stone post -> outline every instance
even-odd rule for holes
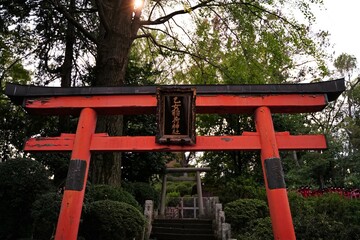
[[[145,202],[145,206],[144,213],[146,221],[145,230],[145,234],[144,239],[147,240],[151,237],[150,236],[152,229],[153,211],[153,207],[154,205],[152,200],[146,200]]]
[[[160,211],[160,216],[158,217],[162,218],[165,218],[165,211],[166,197],[166,193],[167,189],[166,191],[167,181],[167,175],[165,174],[163,175],[162,188],[161,194]]]
[[[215,206],[215,219],[216,233],[217,239],[221,239],[221,228],[220,213],[222,210],[222,205],[221,203],[217,203]]]
[[[222,235],[221,240],[227,240],[231,239],[231,225],[228,223],[222,223]]]
[[[204,206],[202,192],[201,180],[200,176],[200,172],[198,171],[196,172],[197,188],[198,201],[199,209],[199,218],[204,217],[205,213],[204,215]]]

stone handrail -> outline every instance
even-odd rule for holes
[[[146,240],[150,238],[150,236],[152,229],[152,225],[154,209],[154,205],[152,200],[147,200],[145,201],[144,214],[146,221],[144,229],[144,234],[143,232],[142,240]]]
[[[225,222],[225,214],[222,208],[222,204],[218,202],[218,197],[206,198],[205,205],[206,215],[214,219],[214,227],[217,240],[235,240],[231,238],[231,228],[230,224]],[[144,214],[146,221],[142,237],[142,240],[148,240],[150,236],[152,228],[152,223],[154,216],[154,205],[152,200],[146,200],[144,210]]]
[[[222,209],[222,204],[220,203],[216,203],[215,206],[215,227],[216,235],[217,239],[222,240],[231,240],[231,226],[230,224],[225,222],[225,213]]]

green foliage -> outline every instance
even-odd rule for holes
[[[164,173],[165,165],[168,159],[172,155],[168,153],[156,152],[142,152],[140,153],[125,153],[123,156],[124,161],[122,163],[122,179],[126,181],[133,182],[149,182],[153,181],[154,175]],[[141,131],[145,128],[139,127],[138,130]],[[143,134],[138,134],[141,136]]]
[[[349,78],[350,77],[352,73],[356,68],[357,64],[357,60],[355,56],[344,53],[342,53],[335,59],[334,64],[334,65],[339,72],[344,76],[344,75],[349,74]]]
[[[0,50],[1,48],[0,57],[0,130],[0,162],[8,160],[19,155],[17,149],[19,147],[23,145],[24,135],[27,118],[24,111],[19,107],[12,104],[8,98],[4,95],[5,83],[10,82],[24,84],[30,81],[30,72],[24,69],[21,61],[15,57],[12,51],[15,46],[8,46],[10,40],[8,34],[1,34],[1,26],[0,29]]]
[[[320,197],[316,197],[304,198],[300,195],[289,192],[289,200],[293,218],[297,239],[311,240],[324,239],[357,239],[360,235],[360,224],[359,220],[360,202],[356,200],[347,199],[342,197],[337,194],[327,194]]]
[[[303,197],[299,194],[296,192],[291,191],[289,192],[288,193],[288,197],[291,211],[293,219],[300,219],[304,216],[309,215],[315,215],[315,211],[313,207],[310,203],[309,199]]]
[[[123,185],[124,189],[130,193],[143,208],[146,200],[153,200],[155,208],[157,207],[159,199],[159,194],[149,183],[139,182],[129,183],[131,182],[125,182],[127,183],[123,183]]]
[[[158,152],[143,152],[139,153],[133,152],[128,152],[123,154],[122,168],[121,173],[122,180],[130,182],[151,182],[154,175],[164,172],[166,162],[171,154],[172,153]],[[135,86],[150,85],[154,84],[156,79],[159,75],[158,69],[154,69],[152,62],[150,64],[148,60],[149,49],[141,41],[135,43],[130,55],[125,80],[127,84]],[[157,131],[156,120],[155,115],[149,114],[143,114],[141,115],[128,115],[124,116],[124,130],[123,135],[134,136],[155,136]]]
[[[131,194],[123,189],[124,188],[108,185],[92,185],[88,187],[88,190],[86,194],[86,201],[91,203],[96,201],[105,200],[109,200],[127,203],[128,204],[140,210],[140,208],[139,204]]]
[[[315,211],[320,214],[325,214],[332,219],[341,221],[344,225],[352,224],[360,226],[360,202],[356,200],[351,200],[334,193],[330,194],[327,194],[320,198],[315,198],[313,199]]]
[[[181,201],[181,197],[180,193],[175,191],[171,191],[166,194],[166,206],[171,207],[177,207],[179,206]]]
[[[33,238],[39,240],[46,240],[50,239],[54,236],[60,210],[61,202],[62,198],[61,194],[50,192],[40,196],[34,203],[32,207],[32,216],[34,220],[33,229]]]
[[[0,164],[0,239],[14,239],[31,236],[33,220],[31,216],[31,207],[38,196],[49,190],[50,186],[48,173],[44,167],[38,162],[28,159],[14,159],[1,163]]]
[[[71,153],[57,152],[49,153],[39,152],[37,153],[33,153],[31,156],[44,165],[53,176],[53,185],[57,187],[57,188],[61,188],[65,186],[66,179],[68,171],[69,162],[70,156]],[[50,128],[49,131],[51,131]]]
[[[291,133],[292,134],[309,134],[309,133],[311,129],[307,127],[304,126],[304,122],[306,121],[307,114],[287,114],[281,113],[283,114],[273,114],[272,116],[274,124],[274,127],[275,131],[280,132],[286,131]]]
[[[87,240],[130,240],[141,235],[145,223],[145,219],[139,211],[134,207],[126,203],[108,200],[104,200],[102,201],[96,201],[90,204],[89,205],[84,215],[82,232]]]
[[[23,142],[25,135],[25,130],[27,119],[24,112],[21,108],[17,106],[13,106],[9,101],[4,100],[0,100],[0,130],[1,128],[0,135],[0,163],[8,160],[15,156],[19,155],[17,147],[23,146]]]
[[[269,211],[266,202],[262,200],[256,199],[240,199],[226,204],[224,210],[226,218],[226,221],[230,223],[233,230],[237,233],[239,233],[250,227],[252,223],[250,222],[256,219],[268,217]]]
[[[179,194],[179,196],[183,197],[184,196],[190,196],[192,192],[192,188],[194,187],[194,182],[189,182],[173,181],[175,182],[168,181],[167,184],[167,192],[175,192]]]
[[[250,177],[246,178],[247,177],[238,177],[236,178],[222,179],[216,182],[211,182],[206,181],[204,189],[207,191],[212,192],[215,196],[219,196],[220,202],[224,204],[234,201],[240,198],[246,198],[266,200],[265,190],[263,186],[257,183]]]
[[[250,221],[248,225],[249,225],[246,229],[241,231],[241,233],[237,235],[237,239],[246,240],[270,240],[274,239],[273,234],[270,217],[263,217],[265,218],[260,218]]]
[[[340,157],[336,143],[332,143],[330,138],[328,139],[329,149],[322,152],[303,152],[297,153],[298,162],[296,165],[292,154],[283,159],[284,169],[286,173],[285,177],[287,185],[291,188],[295,188],[306,185],[311,186],[315,186],[319,188],[324,188],[328,186],[345,186],[344,181],[346,173],[346,169],[345,162]]]
[[[298,81],[308,74],[313,74],[314,78],[318,78],[327,73],[326,67],[322,59],[325,55],[322,47],[327,46],[328,32],[320,31],[314,36],[308,27],[314,20],[308,1],[299,1],[292,3],[285,1],[273,1],[264,3],[263,1],[250,1],[233,4],[220,3],[215,15],[212,9],[202,8],[200,12],[202,17],[197,20],[196,29],[192,36],[192,46],[187,47],[197,55],[201,55],[201,60],[194,56],[191,58],[190,65],[185,72],[182,68],[175,74],[175,80],[183,82],[190,82],[198,84],[235,83],[277,83],[287,81],[291,79]],[[296,17],[284,13],[283,8],[294,7],[300,9],[307,21],[304,25],[296,21]],[[317,67],[309,68],[303,64],[299,64],[295,57],[299,56],[316,58]],[[322,4],[319,0],[315,4]]]
[[[295,226],[297,239],[311,240],[324,239],[329,239],[333,240],[338,239],[350,239],[348,238],[344,238],[343,234],[345,226],[340,222],[336,220],[330,218],[326,215],[322,214],[317,214],[313,215],[304,215],[302,219],[295,218],[293,221]],[[349,238],[352,239],[354,238]]]
[[[357,85],[353,87],[352,91],[349,92],[349,102],[351,103],[352,107],[352,118],[347,118],[346,125],[348,133],[349,131],[350,142],[353,148],[358,152],[360,149],[360,84],[357,84]],[[359,82],[360,78],[359,78],[355,81]]]
[[[179,192],[173,191],[169,192],[167,194],[168,199],[169,198],[180,198],[181,197]]]
[[[313,197],[305,198],[295,192],[288,192],[290,206],[297,239],[307,240],[332,239],[330,240],[340,239],[347,240],[358,239],[360,235],[360,201],[348,199],[336,194],[327,194],[320,197]],[[239,199],[225,205],[225,214],[227,222],[231,223],[233,234],[237,239],[256,240],[258,239],[269,240],[273,239],[270,217],[268,215],[269,211],[265,201],[257,199]]]

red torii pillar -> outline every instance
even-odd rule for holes
[[[94,134],[97,114],[142,114],[155,113],[156,107],[156,96],[154,96],[154,88],[148,87],[119,88],[112,92],[116,88],[74,88],[68,89],[44,88],[7,84],[6,93],[15,103],[20,104],[30,113],[54,115],[67,114],[80,114],[79,121],[76,134],[63,134],[59,137],[51,138],[32,138],[26,142],[25,151],[31,152],[40,151],[72,151],[67,179],[55,237],[56,240],[76,240],[77,236],[89,166],[91,152],[128,151],[191,151],[260,150],[264,177],[274,235],[274,239],[287,240],[295,239],[295,235],[291,215],[279,153],[279,150],[302,150],[309,149],[318,150],[327,149],[326,138],[322,135],[307,135],[293,136],[286,132],[282,133],[275,133],[271,113],[296,113],[318,111],[322,110],[327,104],[328,100],[333,101],[344,91],[344,79],[314,84],[286,85],[252,85],[198,86],[196,101],[196,113],[255,113],[255,119],[257,132],[251,133],[245,132],[240,136],[197,136],[195,145],[165,145],[157,144],[153,136],[108,136],[104,133]]]
[[[274,235],[274,239],[290,239],[288,240],[296,239],[293,224],[287,193],[282,166],[281,162],[274,129],[271,113],[268,107],[258,107],[255,112],[255,122],[257,131],[260,135],[261,149],[261,160],[265,184],[273,231]]]
[[[84,108],[81,112],[77,128],[70,162],[60,212],[55,237],[56,240],[77,239],[79,225],[84,197],[86,183],[87,181],[91,155],[90,148],[92,137],[95,132],[97,116],[96,112],[90,108]]]

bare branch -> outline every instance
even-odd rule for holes
[[[153,14],[156,7],[156,6],[160,4],[160,1],[156,1],[154,6],[153,6],[151,10],[147,21],[150,21],[152,14]]]

